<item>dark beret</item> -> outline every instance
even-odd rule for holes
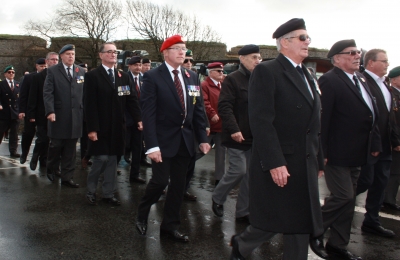
[[[132,65],[137,63],[141,63],[141,57],[139,56],[134,56],[130,58],[128,62],[128,65]]]
[[[142,60],[142,64],[150,63],[150,60],[147,58],[143,58]]]
[[[68,44],[64,46],[63,46],[59,52],[59,56],[60,55],[66,51],[73,50],[75,50],[75,46],[72,44]]]
[[[238,55],[247,55],[253,53],[259,53],[260,51],[260,49],[258,45],[251,44],[243,46],[238,52]]]
[[[88,68],[87,64],[85,63],[82,63],[80,64],[77,65],[83,68]]]
[[[10,70],[14,70],[15,72],[15,70],[13,66],[14,65],[10,65],[8,66],[4,69],[4,73],[5,73]]]
[[[220,62],[212,62],[214,63],[209,63],[207,67],[209,69],[223,69],[223,64]]]
[[[397,67],[396,67],[391,70],[390,71],[388,75],[389,78],[394,78],[400,76],[400,66],[399,66]]]
[[[189,49],[188,49],[185,55],[185,57],[193,57],[193,52]]]
[[[42,65],[46,64],[45,59],[46,58],[40,58],[36,60],[36,64],[41,65]]]
[[[301,18],[294,18],[279,26],[273,34],[273,38],[277,38],[276,39],[290,32],[297,30],[302,29],[306,30],[305,21]]]
[[[162,51],[170,47],[175,44],[180,43],[184,43],[184,40],[182,36],[180,35],[174,35],[166,39],[165,40],[162,45],[160,49],[160,52],[164,52]]]
[[[339,53],[343,51],[345,48],[350,47],[357,47],[355,41],[356,40],[351,39],[349,40],[343,40],[339,41],[334,44],[333,45],[329,51],[327,55],[328,58],[330,58]]]

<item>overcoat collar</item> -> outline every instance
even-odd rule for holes
[[[61,63],[57,64],[58,68],[63,76],[69,81],[69,79],[67,75],[66,71],[64,67],[64,65],[61,61]],[[77,74],[75,70],[76,66],[74,63],[71,68],[72,71],[71,72],[72,79],[71,83],[72,83],[74,79],[75,79]]]

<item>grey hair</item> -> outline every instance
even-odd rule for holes
[[[55,52],[49,52],[48,54],[47,52],[46,59],[47,60],[51,57],[49,56],[56,55],[58,56],[59,54]]]
[[[283,39],[287,38],[292,37],[294,33],[292,32],[294,31],[290,32],[276,39],[277,51],[280,52],[281,48],[280,40],[281,41]]]

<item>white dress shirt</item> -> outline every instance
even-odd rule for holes
[[[390,111],[391,107],[391,95],[388,89],[384,83],[385,81],[385,77],[380,77],[378,76],[374,73],[366,69],[365,71],[373,78],[379,87],[384,97],[388,111]]]

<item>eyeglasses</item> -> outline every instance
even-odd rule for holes
[[[15,74],[15,71],[7,71],[8,74]]]
[[[351,50],[353,51],[345,52],[341,52],[337,54],[350,54],[352,56],[356,56],[354,55],[359,54],[360,56],[361,52],[360,50]]]
[[[285,39],[298,38],[300,41],[304,41],[309,40],[309,42],[311,42],[311,38],[307,35],[305,34],[301,34],[301,35],[290,37],[289,37]]]
[[[389,61],[387,60],[376,60],[374,61],[379,61],[385,64],[389,64]]]
[[[186,52],[187,50],[187,48],[185,47],[171,47],[166,49],[169,49],[177,51],[181,51]]]
[[[60,59],[54,58],[50,59],[47,60],[54,61],[58,61]]]
[[[193,65],[194,61],[193,59],[186,59],[185,58],[184,63],[188,63],[190,61]]]
[[[211,70],[209,71],[214,71],[219,73],[223,73],[223,70]]]
[[[109,50],[107,51],[102,51],[102,53],[112,54],[116,54],[116,55],[120,53],[116,50]]]

